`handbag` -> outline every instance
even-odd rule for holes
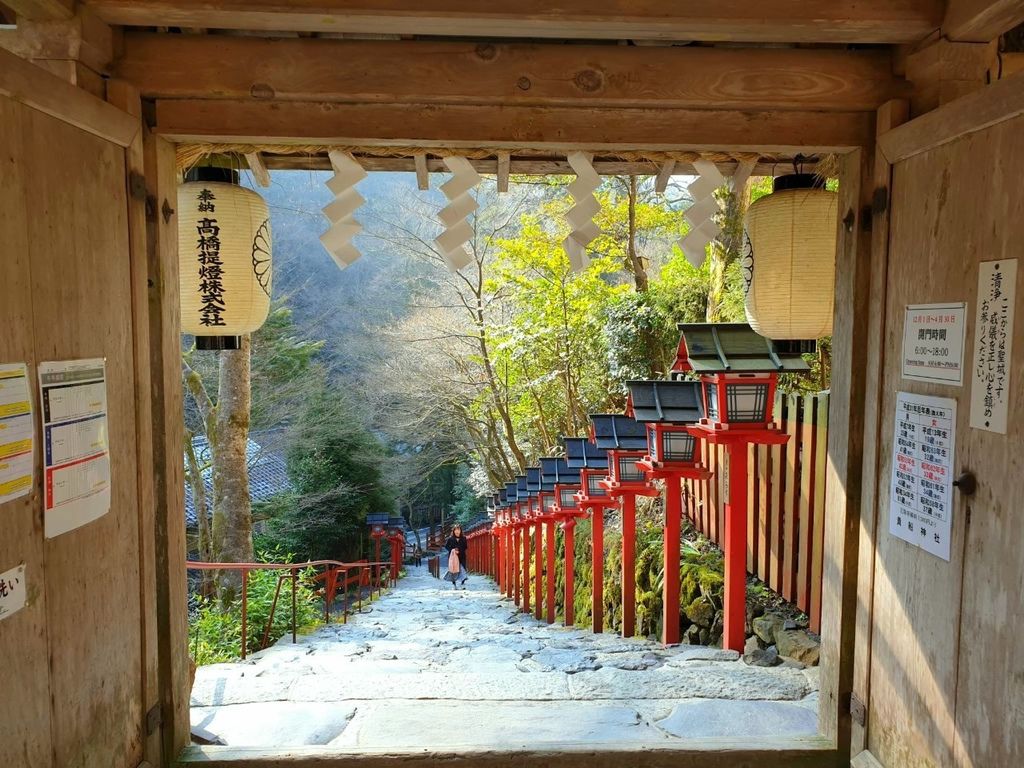
[[[460,563],[458,549],[454,549],[450,552],[448,564],[448,571],[457,574],[460,572]]]

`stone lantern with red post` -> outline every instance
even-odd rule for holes
[[[638,422],[646,425],[648,452],[638,463],[648,479],[662,479],[665,489],[665,519],[663,547],[663,597],[662,640],[665,645],[680,643],[680,549],[682,506],[682,479],[706,480],[711,474],[702,463],[701,441],[691,434],[686,426],[698,422],[703,415],[700,384],[693,381],[635,381],[626,383],[630,393],[627,411]]]
[[[554,496],[553,514],[559,522],[559,526],[563,533],[564,579],[563,601],[564,605],[563,616],[565,626],[574,626],[574,614],[574,533],[577,519],[586,516],[585,512],[579,508],[576,495],[580,489],[578,474],[569,468],[567,463],[560,462],[555,466],[556,476],[553,486]],[[551,561],[553,567],[553,557]]]
[[[639,495],[650,497],[660,495],[636,464],[647,454],[647,433],[645,425],[639,423],[629,416],[613,414],[592,414],[591,418],[591,439],[598,448],[608,452],[608,476],[600,482],[610,496],[621,498],[622,553],[622,637],[632,637],[635,631],[636,574],[635,567],[636,499]]]
[[[382,540],[388,536],[387,528],[389,521],[389,515],[386,513],[371,513],[367,515],[367,524],[370,529],[370,535],[374,542],[374,555],[373,562],[378,564],[382,562],[381,557]],[[374,565],[371,570],[376,576],[376,580],[380,582],[380,565]]]
[[[520,536],[521,526],[519,518],[518,484],[514,479],[505,485],[507,510],[506,515],[507,539],[508,545],[507,580],[507,596],[517,604],[519,600],[519,575],[521,571],[519,566],[520,552]]]
[[[555,605],[556,579],[555,574],[556,527],[558,520],[555,510],[557,503],[555,488],[559,481],[559,466],[564,463],[564,459],[544,457],[540,459],[541,478],[540,503],[541,515],[544,531],[544,546],[545,562],[543,570],[545,575],[544,616],[548,624],[554,623],[556,614]]]
[[[543,552],[544,516],[540,465],[526,468],[528,498],[530,503],[530,518],[533,528],[533,553],[532,564],[533,612],[536,619],[541,620],[543,605]]]
[[[520,556],[519,567],[520,592],[518,604],[522,612],[530,613],[530,568],[531,546],[532,506],[527,475],[516,475],[519,537]]]
[[[607,452],[600,449],[586,437],[564,438],[567,465],[571,471],[579,472],[580,488],[576,495],[578,507],[590,515],[592,544],[592,630],[596,633],[603,633],[604,517],[605,509],[617,507],[619,503],[618,498],[610,496],[601,483],[607,477],[608,465]]]
[[[748,451],[750,445],[782,445],[789,437],[775,426],[773,410],[778,376],[781,372],[804,373],[810,370],[797,349],[786,349],[757,334],[745,323],[729,324],[682,324],[677,360],[673,366],[673,378],[680,378],[690,373],[699,376],[705,416],[687,430],[710,445],[725,445],[728,452],[728,501],[725,518],[725,593],[723,647],[742,652],[745,644]]]
[[[389,517],[388,524],[388,539],[390,546],[391,563],[390,574],[392,583],[397,582],[400,572],[406,543],[405,532],[405,520],[400,516]]]

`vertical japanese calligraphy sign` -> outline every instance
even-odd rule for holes
[[[1017,259],[1004,259],[980,263],[979,268],[977,303],[974,331],[974,345],[969,423],[971,427],[1006,435],[1010,395],[1010,381],[1017,271]]]

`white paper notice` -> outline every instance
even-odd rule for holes
[[[972,374],[970,427],[1006,434],[1010,391],[1011,355],[1013,340],[1015,294],[1017,274],[1017,259],[982,262],[979,266],[978,292],[975,328],[974,361]]]
[[[955,443],[956,400],[932,397],[897,392],[889,519],[889,533],[948,561],[950,557],[950,539],[952,524],[952,471]]]
[[[963,369],[966,303],[950,304],[907,305],[904,328],[902,378],[960,386],[963,382]]]
[[[33,445],[34,433],[30,389],[25,363],[0,365],[0,504],[29,493],[32,489],[34,460]]]
[[[43,428],[44,488],[44,520],[46,537],[51,538],[93,521],[107,512],[110,504],[110,469],[107,424],[107,410],[104,359],[43,363],[39,366],[40,400]]]
[[[0,574],[0,620],[5,619],[25,606],[27,593],[26,578],[26,566],[22,564],[15,568]]]

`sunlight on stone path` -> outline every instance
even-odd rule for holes
[[[657,643],[548,625],[517,612],[487,578],[472,577],[463,592],[415,567],[397,588],[347,623],[322,627],[292,645],[290,635],[244,662],[199,667],[192,696],[192,728],[232,746],[330,745],[345,749],[523,748],[566,743],[664,747],[687,739],[814,735],[817,717],[817,667],[804,670],[746,666],[733,651],[686,645],[665,649]]]

